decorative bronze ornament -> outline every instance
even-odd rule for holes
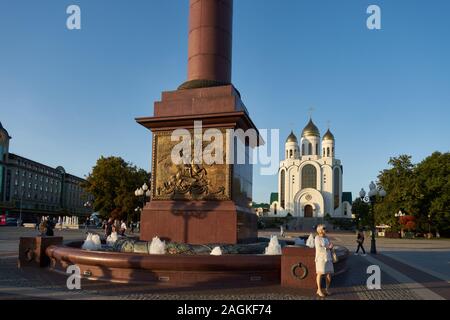
[[[298,263],[293,265],[291,269],[291,273],[293,277],[297,278],[299,280],[304,280],[308,275],[308,268],[300,262]],[[300,268],[302,271],[302,275],[297,275],[296,271]]]
[[[152,179],[152,200],[231,200],[231,165],[225,163],[221,164],[197,164],[194,159],[190,159],[182,164],[175,164],[172,160],[171,156],[173,148],[180,142],[171,140],[172,131],[163,131],[154,133],[153,146],[153,167],[154,179]],[[223,157],[226,158],[226,142],[224,138],[223,147]],[[210,142],[202,141],[202,150],[204,150]],[[191,148],[194,149],[194,139],[191,140]],[[188,130],[191,134],[193,138],[193,130]],[[179,157],[184,158],[181,152]],[[224,129],[222,131],[225,137]],[[191,149],[191,154],[194,154]]]
[[[35,256],[34,251],[33,249],[29,248],[28,247],[25,251],[25,256],[27,261],[29,262],[33,261]]]

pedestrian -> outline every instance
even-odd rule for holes
[[[114,220],[112,219],[114,218],[109,218],[105,225],[105,236],[106,238],[111,235],[113,227]]]
[[[120,230],[120,235],[125,236],[125,233],[127,229],[127,226],[124,220],[121,221]]]
[[[284,238],[285,235],[283,225],[281,225],[280,228],[280,237],[283,238]]]
[[[47,223],[45,235],[50,237],[54,236],[54,230],[53,232],[55,225],[53,219],[54,218],[48,218]]]
[[[329,289],[331,282],[331,275],[334,274],[334,270],[332,254],[332,250],[334,246],[329,239],[326,234],[326,228],[323,224],[319,224],[316,230],[318,235],[315,238],[315,246],[316,252],[315,259],[316,271],[317,293],[320,297],[324,297],[330,295]],[[322,275],[326,275],[326,286],[325,291],[322,290],[321,283]]]
[[[363,246],[365,238],[364,235],[365,234],[361,231],[359,231],[357,235],[357,240],[356,240],[358,245],[356,250],[355,255],[358,255],[360,249],[362,249],[363,255],[364,256],[366,256],[366,252]]]
[[[134,231],[135,225],[133,221],[131,221],[130,224],[130,233],[133,234],[134,234]]]

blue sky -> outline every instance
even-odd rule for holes
[[[419,161],[436,150],[449,152],[450,88],[450,2],[446,0],[371,0],[283,0],[275,1],[235,0],[233,55],[233,83],[239,91],[254,121],[259,128],[280,128],[281,146],[292,128],[298,135],[308,120],[308,108],[315,107],[314,120],[324,134],[329,120],[336,139],[336,151],[344,166],[344,189],[356,194],[362,186],[366,187],[387,164],[389,157],[404,153],[412,154],[414,161]],[[175,90],[186,78],[188,7],[188,0],[71,0],[42,0],[38,1],[0,0],[0,120],[12,136],[10,151],[55,167],[62,164],[69,172],[82,176],[88,174],[98,157],[113,155],[120,156],[145,169],[150,169],[151,149],[151,134],[135,122],[134,117],[153,115],[153,101],[159,100],[161,91]],[[254,201],[268,201],[270,192],[277,190],[277,176],[260,176],[255,167],[254,182]],[[82,31],[66,30],[66,7],[71,4],[80,5],[82,12]],[[371,4],[380,5],[382,12],[382,30],[372,32],[366,28],[366,9]]]

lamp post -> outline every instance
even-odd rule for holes
[[[141,187],[135,190],[135,196],[138,197],[142,197],[143,204],[143,208],[144,208],[147,202],[147,197],[150,198],[151,194],[151,190],[150,192],[149,188],[145,182],[144,185]]]
[[[402,216],[403,217],[407,215],[401,211],[403,210],[399,210],[399,212],[395,214],[395,216],[397,219],[398,222]],[[403,228],[401,226],[400,234],[402,238],[403,235]],[[400,222],[399,224],[401,225]]]
[[[86,209],[87,210],[91,209],[93,205],[92,205],[91,201],[88,201],[84,203],[84,206]],[[85,225],[85,229],[88,230],[88,221],[90,221],[90,216],[91,218],[90,214],[89,216],[86,220]]]
[[[142,204],[142,209],[146,207],[145,206],[147,202],[147,198],[150,198],[151,196],[151,192],[147,184],[145,183],[144,182],[143,186],[135,190],[135,196],[138,197],[142,197],[142,201],[143,205]]]
[[[431,235],[431,214],[428,214],[428,220],[429,228],[428,237],[430,240],[432,236]]]
[[[369,186],[369,191],[366,197],[366,192],[363,187],[359,193],[360,199],[366,203],[370,203],[371,207],[371,226],[372,232],[371,241],[371,245],[370,254],[377,254],[376,245],[376,239],[375,237],[376,229],[374,211],[374,207],[377,202],[377,196],[381,197],[381,203],[386,195],[386,191],[381,187],[377,188],[374,182],[372,181]]]

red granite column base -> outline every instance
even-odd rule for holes
[[[35,267],[46,267],[51,263],[45,252],[48,247],[52,245],[61,245],[63,241],[63,237],[42,237],[21,237],[19,247],[19,256],[18,267],[32,266]]]
[[[164,240],[173,242],[195,244],[235,244],[239,242],[248,242],[255,241],[257,237],[256,215],[239,209],[233,201],[151,201],[144,209],[141,215],[140,236],[141,240],[150,241],[157,236]]]

